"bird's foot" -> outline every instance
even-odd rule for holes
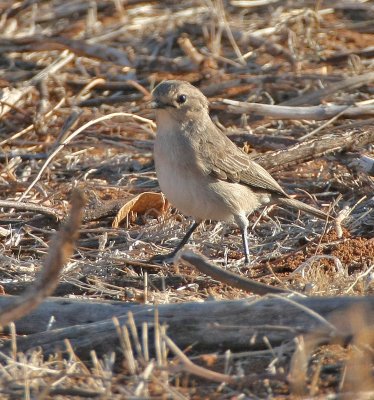
[[[150,258],[149,262],[157,264],[167,263],[169,264],[173,262],[176,253],[174,252],[170,252],[172,253],[164,254],[158,254]]]

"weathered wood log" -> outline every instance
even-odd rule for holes
[[[293,300],[278,296],[270,296],[259,300],[213,301],[158,305],[159,324],[166,324],[168,328],[167,333],[177,345],[183,348],[193,344],[195,349],[203,351],[214,351],[230,349],[234,351],[254,350],[267,348],[261,337],[266,336],[272,346],[277,346],[286,341],[292,340],[296,335],[322,329],[330,335],[339,334],[345,336],[352,333],[345,313],[352,308],[365,310],[366,319],[369,324],[374,324],[374,297],[293,298]],[[118,302],[73,301],[65,299],[50,299],[26,318],[17,322],[18,332],[22,331],[21,327],[28,326],[28,331],[44,329],[52,314],[56,317],[58,326],[80,323],[80,325],[33,334],[17,340],[18,351],[26,351],[40,346],[46,355],[59,350],[65,351],[64,339],[68,339],[76,352],[82,357],[87,357],[93,348],[100,355],[114,351],[119,347],[117,332],[111,319],[114,315],[119,317],[120,324],[128,324],[128,318],[126,314],[129,310],[133,313],[136,325],[139,330],[145,321],[149,327],[149,350],[153,350],[153,329],[155,317],[155,305],[134,305]],[[344,322],[344,330],[339,326],[336,330],[327,320],[333,315],[338,320]],[[8,351],[10,347],[9,342],[4,342],[2,351]]]

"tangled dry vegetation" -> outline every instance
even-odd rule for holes
[[[74,205],[71,218],[52,248],[45,266],[56,269],[40,278],[36,291],[28,292],[28,302],[35,304],[52,290],[57,297],[95,300],[118,300],[125,306],[134,303],[160,304],[159,311],[152,309],[153,324],[142,317],[141,309],[106,325],[93,324],[105,318],[97,312],[78,308],[69,314],[57,300],[43,303],[50,323],[41,325],[36,315],[5,330],[0,355],[0,397],[6,399],[121,398],[301,398],[370,398],[373,394],[373,320],[360,308],[332,316],[316,313],[308,299],[297,309],[319,321],[330,332],[299,328],[298,322],[279,325],[272,319],[254,327],[236,327],[245,351],[232,352],[223,346],[203,351],[187,336],[183,353],[173,341],[178,326],[163,324],[165,314],[175,312],[174,303],[201,302],[255,298],[241,289],[200,274],[189,252],[173,265],[156,265],[148,261],[152,256],[167,252],[179,241],[190,221],[171,207],[159,192],[151,154],[155,129],[153,112],[146,107],[152,88],[163,79],[184,79],[199,87],[209,97],[213,120],[261,164],[270,170],[286,191],[301,200],[326,210],[339,221],[334,224],[288,210],[268,208],[252,215],[250,236],[251,268],[243,267],[240,235],[237,228],[207,221],[194,235],[191,247],[228,271],[283,290],[291,290],[307,296],[358,296],[369,301],[368,308],[373,312],[374,222],[373,204],[374,144],[374,7],[371,2],[307,1],[188,0],[184,2],[121,0],[18,2],[0,1],[0,158],[0,277],[3,294],[19,295],[31,284],[42,265],[52,237],[67,214],[72,189],[79,188],[86,198],[76,251],[71,255],[71,242],[79,222],[80,205]],[[75,329],[60,351],[48,350],[47,340],[69,326]],[[275,310],[280,298],[276,295],[249,304]],[[106,330],[111,323],[119,343],[104,353],[98,342],[115,342]],[[44,284],[52,276],[56,279],[63,261],[67,261],[56,288]],[[41,350],[27,348],[35,337],[44,341]],[[189,323],[198,325],[199,316],[194,315]],[[201,329],[205,336],[217,336]],[[213,332],[214,321],[207,327]]]

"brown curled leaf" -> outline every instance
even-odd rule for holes
[[[118,228],[121,223],[129,214],[131,212],[142,214],[147,213],[147,212],[156,215],[162,214],[167,206],[166,199],[162,193],[148,192],[144,192],[132,198],[125,204],[121,208],[118,212],[112,223],[112,227]]]

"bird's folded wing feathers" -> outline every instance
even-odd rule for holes
[[[282,196],[288,197],[282,188],[266,170],[258,164],[250,160],[249,156],[226,137],[223,139],[222,137],[217,140],[222,143],[215,143],[208,141],[201,147],[207,149],[204,153],[204,160],[206,165],[208,165],[209,173],[218,179],[241,183],[249,186],[254,189],[261,189],[278,194]]]

